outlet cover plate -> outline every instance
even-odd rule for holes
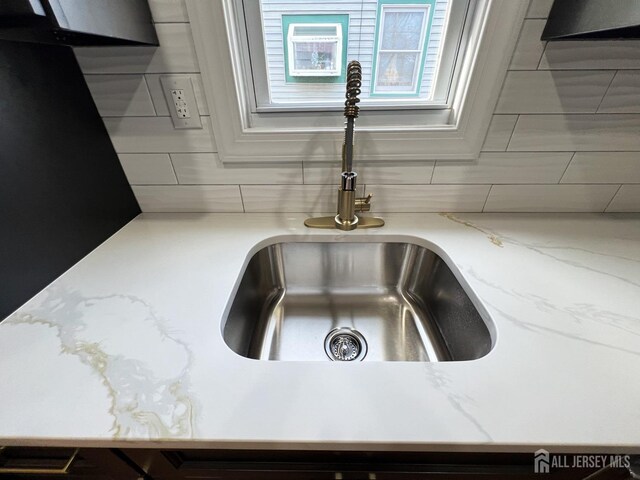
[[[202,125],[192,83],[190,77],[186,76],[161,76],[160,80],[167,105],[175,128],[178,129],[201,129]],[[181,100],[181,112],[179,112],[173,93],[176,89],[183,92]],[[185,111],[188,112],[188,116],[183,115]]]

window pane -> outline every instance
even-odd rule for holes
[[[400,91],[411,91],[415,89],[414,81],[416,68],[418,63],[418,53],[381,53],[379,59],[379,67],[376,85],[379,87],[402,87],[400,88],[391,88],[387,90]]]
[[[383,28],[383,34],[381,42],[381,50],[419,50],[421,47],[421,36],[423,23],[425,12],[386,12],[384,17]]]
[[[336,43],[315,42],[311,43],[303,42],[296,42],[294,45],[295,70],[332,70],[336,69],[335,60],[337,53],[337,47]]]
[[[333,36],[337,35],[337,31],[336,27],[330,26],[295,26],[294,29],[294,35],[319,36],[325,35],[326,36]]]

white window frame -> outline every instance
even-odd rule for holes
[[[383,4],[380,9],[382,17],[379,22],[380,28],[378,35],[379,40],[375,54],[376,58],[375,60],[376,68],[371,88],[373,94],[398,95],[416,94],[420,87],[417,80],[420,76],[420,69],[425,67],[422,61],[423,54],[428,40],[425,35],[428,24],[431,5],[427,4],[407,4],[403,5],[395,4]],[[423,19],[420,36],[421,41],[419,50],[383,50],[382,46],[383,41],[385,17],[387,13],[400,13],[398,12],[423,13]],[[416,53],[418,61],[414,69],[412,83],[412,89],[398,91],[388,87],[382,87],[378,85],[378,81],[380,72],[380,53]]]
[[[458,72],[464,80],[457,83],[450,111],[409,111],[400,116],[383,111],[369,113],[362,109],[358,124],[358,161],[429,160],[472,160],[478,157],[528,5],[528,0],[473,0],[473,17],[464,39],[469,46]],[[343,127],[335,112],[291,112],[284,116],[263,119],[252,116],[246,81],[235,72],[241,72],[247,53],[247,39],[239,35],[233,12],[234,0],[186,0],[196,52],[199,60],[208,105],[211,112],[211,124],[219,155],[223,162],[267,163],[313,161],[338,162],[341,154]]]
[[[291,23],[287,32],[288,52],[288,67],[290,76],[298,76],[315,77],[326,76],[331,77],[336,76],[340,76],[342,72],[342,43],[343,39],[342,30],[342,25],[335,23],[320,23],[316,24],[310,23]],[[336,44],[336,57],[335,64],[338,67],[331,70],[299,70],[295,68],[295,43],[312,43],[319,43],[323,42]],[[336,36],[296,36],[294,33],[296,27],[334,27],[336,31]]]

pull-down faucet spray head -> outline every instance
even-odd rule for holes
[[[344,111],[344,115],[347,119],[352,118],[358,118],[359,108],[357,104],[361,100],[357,97],[361,94],[362,74],[362,69],[361,65],[358,61],[354,60],[348,64],[346,78],[346,98]]]
[[[353,152],[354,136],[355,118],[357,118],[359,113],[359,108],[357,104],[360,102],[359,96],[361,92],[362,78],[362,68],[359,62],[354,60],[348,64],[346,76],[346,98],[344,111],[344,115],[346,119],[343,149],[342,172],[351,172],[353,168]]]

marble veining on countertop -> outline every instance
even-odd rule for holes
[[[387,214],[385,228],[350,232],[305,229],[302,214],[142,214],[0,324],[0,444],[116,446],[179,445],[185,447],[278,448],[366,448],[371,449],[532,451],[543,446],[579,451],[640,452],[640,215],[583,214]],[[488,355],[476,361],[431,363],[413,362],[276,362],[249,360],[228,349],[221,335],[224,313],[247,258],[260,247],[278,240],[313,241],[318,238],[335,241],[412,241],[433,249],[459,271],[461,283],[476,295],[481,311],[492,320],[495,347]]]

